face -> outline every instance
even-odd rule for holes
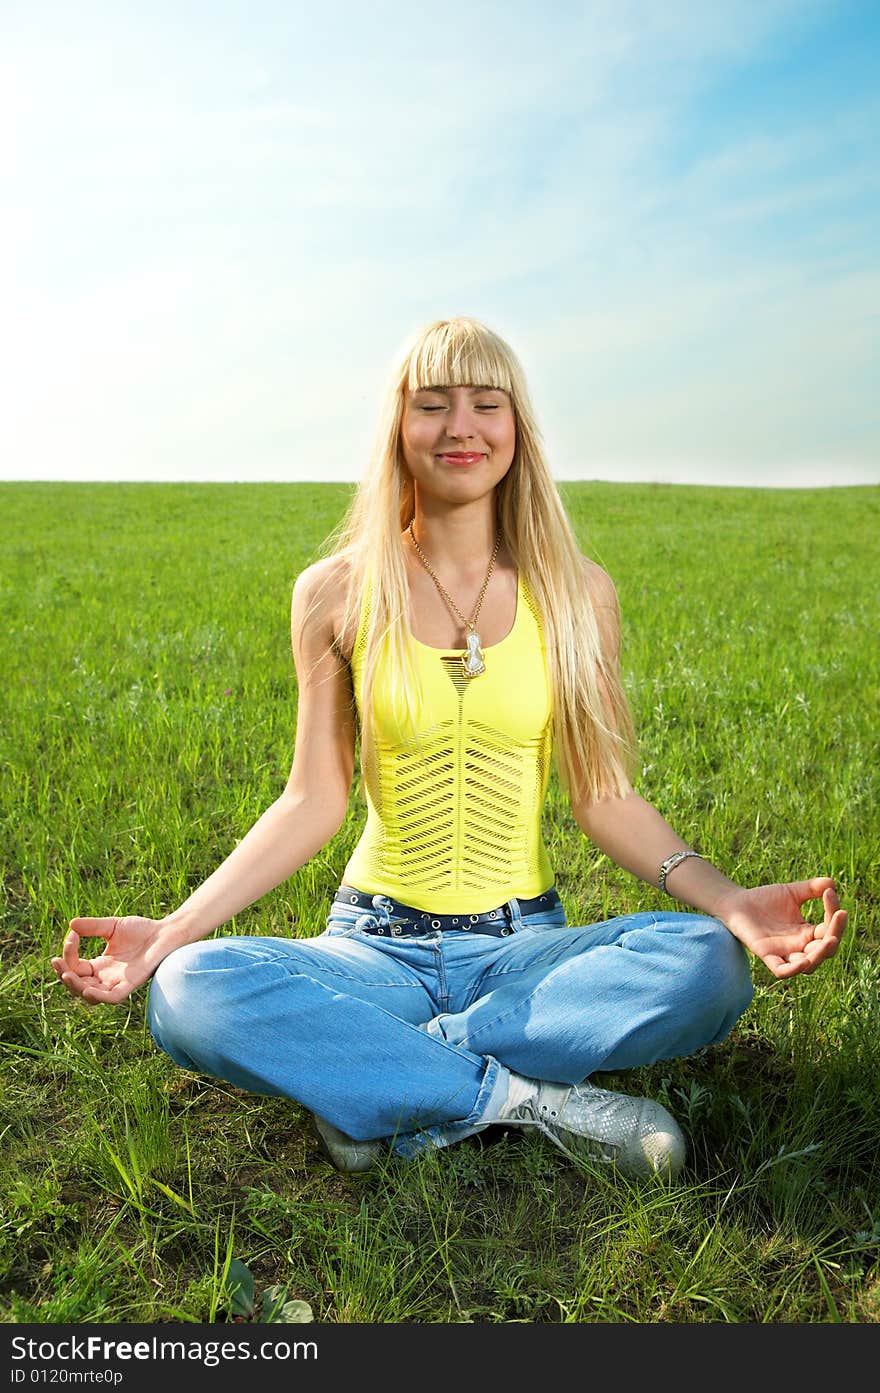
[[[499,389],[463,386],[425,388],[406,395],[401,431],[401,443],[404,460],[417,485],[431,494],[458,501],[474,498],[491,490],[505,476],[513,460],[516,442],[515,419],[512,403],[507,393]]]

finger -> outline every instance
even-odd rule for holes
[[[830,918],[826,917],[822,924],[816,926],[814,930],[814,939],[822,941],[832,942],[837,946],[845,930],[848,919],[847,911],[836,910]]]
[[[82,996],[84,986],[86,979],[78,974],[65,969],[59,975],[63,984],[73,995]]]
[[[815,877],[808,879],[789,883],[789,887],[799,903],[803,903],[807,900],[821,898],[827,889],[834,888],[835,883],[832,877]]]
[[[106,1004],[117,1004],[123,1000],[131,993],[127,984],[121,983],[111,988],[103,988],[90,983],[84,989],[82,993],[83,1000],[89,1005]]]
[[[830,934],[826,937],[814,938],[807,942],[802,949],[792,951],[785,957],[770,954],[763,960],[774,976],[780,979],[790,978],[795,975],[812,973],[820,963],[836,954],[839,939]]]
[[[837,916],[843,916],[843,921],[840,927],[841,934],[848,918],[847,912],[841,909],[836,889],[832,887],[825,891],[823,895],[824,918],[826,923],[831,924]]]
[[[812,960],[806,951],[795,951],[789,954],[788,961],[788,965],[798,971],[802,971],[812,966]]]
[[[796,964],[792,964],[789,959],[773,954],[768,954],[763,960],[768,969],[776,978],[781,979],[789,978],[794,975],[800,970]]]
[[[85,978],[91,973],[91,965],[86,962],[81,963],[78,967],[72,967],[67,963],[63,957],[55,957],[50,960],[51,965],[60,979],[66,974],[78,978]],[[83,968],[80,972],[79,967]]]
[[[119,922],[118,916],[105,916],[103,917],[94,917],[74,918],[69,921],[69,929],[81,936],[97,936],[109,939],[115,930]]]
[[[65,972],[61,977],[62,982],[72,995],[76,996],[87,1005],[110,1004],[123,1000],[128,993],[127,985],[119,984],[113,987],[99,985],[94,979],[79,977],[75,974]]]
[[[830,956],[832,951],[817,943],[813,945],[814,951],[792,951],[785,958],[778,955],[768,955],[764,960],[766,965],[777,979],[786,979],[801,974],[812,973],[825,956]]]
[[[823,922],[817,925],[802,916],[801,923],[808,932],[804,941],[831,936],[841,937],[847,921],[846,911],[840,910],[837,892],[832,881],[822,892],[821,897],[823,901]],[[791,886],[799,896],[805,885],[818,882],[797,882]],[[843,916],[835,922],[835,916]],[[814,894],[806,898],[817,898]]]
[[[828,937],[814,940],[805,947],[804,952],[814,967],[822,961],[835,955],[838,949],[839,939]]]
[[[92,969],[88,959],[80,958],[78,950],[80,939],[78,933],[72,929],[65,938],[62,950],[62,958],[68,970],[77,973],[85,972],[90,974]]]

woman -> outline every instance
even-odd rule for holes
[[[629,1176],[675,1175],[685,1159],[685,1138],[660,1103],[598,1088],[588,1078],[686,1055],[727,1035],[752,999],[749,951],[780,980],[812,970],[836,951],[847,918],[830,877],[748,888],[733,882],[690,847],[632,787],[634,732],[618,668],[620,624],[615,587],[607,574],[580,552],[544,457],[521,367],[509,346],[485,326],[461,317],[427,325],[408,346],[391,378],[372,465],[323,558],[300,573],[292,592],[292,647],[299,689],[295,752],[285,790],[223,863],[178,909],[159,921],[135,916],[73,920],[55,969],[68,989],[89,1003],[118,1002],[151,978],[148,1019],[155,1040],[178,1064],[258,1093],[286,1095],[312,1111],[325,1152],[341,1170],[365,1170],[390,1148],[407,1158],[499,1124],[537,1130],[571,1157],[598,1156]],[[698,912],[637,913],[589,926],[568,927],[539,827],[552,757],[579,827],[613,861]],[[301,939],[206,936],[305,865],[339,831],[348,807],[358,737],[368,816],[320,935]],[[79,957],[81,934],[107,939],[99,958]],[[815,927],[802,916],[803,905],[821,897],[824,914]]]

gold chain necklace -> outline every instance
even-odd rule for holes
[[[469,679],[486,671],[480,636],[475,627],[477,619],[495,564],[501,541],[501,529],[499,528],[487,573],[470,619],[465,617],[438,578],[415,537],[411,520],[408,529],[409,534],[417,553],[426,569],[449,606],[466,631],[466,651],[461,654],[463,672]]]

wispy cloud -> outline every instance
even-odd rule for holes
[[[0,468],[6,477],[358,477],[390,357],[410,329],[440,313],[473,312],[504,332],[527,364],[559,477],[692,477],[695,469],[764,481],[821,457],[860,476],[877,477],[878,427],[868,383],[877,353],[867,306],[876,300],[877,166],[866,135],[878,105],[867,85],[841,86],[839,106],[822,118],[792,103],[764,130],[737,89],[756,65],[793,60],[842,8],[832,3],[610,4],[457,3],[431,14],[393,3],[365,6],[159,4],[146,8],[45,5],[8,25],[0,71],[0,292],[4,306],[0,343],[8,399],[0,418]]]

